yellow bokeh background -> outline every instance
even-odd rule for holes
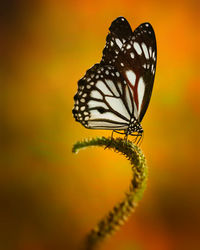
[[[77,141],[88,137],[103,136],[110,136],[110,131],[87,130],[72,118],[73,98],[77,90],[77,82],[93,64],[100,61],[109,27],[112,21],[119,16],[125,16],[134,30],[141,22],[150,22],[155,29],[158,53],[156,77],[152,96],[149,107],[142,123],[145,133],[141,147],[147,159],[149,170],[148,184],[143,198],[135,212],[119,232],[102,244],[101,250],[155,250],[200,249],[200,194],[200,161],[199,157],[200,141],[200,116],[199,37],[199,0],[162,2],[157,0],[130,1],[114,0],[109,1],[75,0],[51,0],[41,1],[4,1],[1,5],[1,36],[0,40],[1,62],[0,78],[1,84],[2,120],[0,186],[0,250],[75,250],[79,248],[85,236],[98,220],[110,210],[114,204],[122,199],[130,184],[131,170],[127,161],[121,156],[108,150],[93,148],[80,152],[77,156],[71,153],[72,145]]]

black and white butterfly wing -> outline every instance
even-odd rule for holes
[[[122,52],[118,61],[117,60],[117,65],[118,69],[124,78],[127,79],[130,86],[133,90],[134,94],[134,98],[138,111],[139,118],[139,122],[141,122],[147,109],[151,97],[154,80],[156,68],[156,60],[157,54],[156,41],[154,31],[152,27],[149,23],[142,23],[133,33],[133,35],[122,48]],[[124,60],[124,63],[121,61]]]
[[[123,78],[129,85],[133,91],[133,98],[136,104],[137,109],[139,117],[138,119],[140,123],[141,122],[148,107],[151,96],[153,86],[156,67],[156,59],[157,55],[156,40],[153,28],[149,23],[142,23],[133,33],[129,24],[125,18],[120,17],[113,21],[110,28],[110,32],[107,37],[106,45],[103,51],[103,56],[101,62],[102,65],[106,64],[113,65],[120,73]]]
[[[135,121],[141,122],[149,103],[153,86],[156,63],[156,44],[155,35],[152,26],[147,23],[141,24],[133,33],[129,24],[125,18],[120,17],[113,21],[109,29],[110,31],[106,39],[106,45],[103,51],[103,55],[100,64],[95,64],[92,68],[87,71],[85,76],[78,82],[78,91],[74,98],[75,100],[75,105],[73,112],[75,119],[88,128],[119,130],[128,130],[127,134],[138,130],[135,125]]]
[[[135,109],[135,117],[137,117],[137,111],[132,97],[133,93],[129,85],[125,84],[120,74],[114,67],[105,65],[104,67],[99,64],[97,64],[87,71],[85,76],[78,82],[78,91],[74,98],[75,102],[75,106],[73,112],[75,119],[83,124],[86,128],[100,129],[123,130],[127,129],[129,125],[132,114]]]

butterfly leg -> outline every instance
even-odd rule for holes
[[[136,145],[141,145],[141,144],[143,140],[143,131],[142,133],[138,132],[137,134],[130,134],[130,135],[135,137],[133,141],[133,143],[138,144]]]
[[[128,132],[127,134],[125,129],[124,133],[122,132],[118,132],[120,131],[113,130],[113,132],[124,135],[125,133],[124,140],[125,141],[127,142],[128,138]]]
[[[140,137],[137,143],[138,146],[140,146],[143,140],[144,136],[144,132],[139,134]]]
[[[140,146],[143,140],[143,133],[138,133],[136,136],[136,138],[134,142],[139,146]]]
[[[134,138],[133,143],[136,143],[138,136],[139,135],[131,135],[136,137]]]
[[[124,140],[127,144],[128,138],[128,134],[125,134],[124,139]]]
[[[114,132],[116,132],[114,129],[111,134],[111,140],[109,144],[104,148],[104,150],[110,146],[112,144],[113,140],[113,136]]]
[[[131,134],[129,135],[136,137],[133,139],[133,143],[136,143],[138,136],[138,134]]]
[[[113,130],[113,132],[120,134],[124,134],[126,133],[122,133],[116,130]]]

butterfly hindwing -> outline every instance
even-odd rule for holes
[[[138,76],[137,95],[138,93],[139,121],[141,122],[148,107],[151,96],[154,81],[156,68],[157,49],[156,42],[155,34],[151,24],[147,23],[142,23],[133,33],[133,45],[135,52],[137,62],[132,61],[132,68],[136,67],[136,72]]]
[[[102,66],[99,64],[95,64],[91,69],[87,71],[86,75],[79,81],[78,86],[78,91],[74,98],[75,100],[75,106],[73,112],[76,120],[82,123],[85,127],[89,128],[98,129],[127,129],[133,112],[135,111],[135,116],[137,116],[137,111],[132,98],[133,93],[129,86],[123,82],[123,78],[121,78],[120,73],[116,71],[114,67],[110,66]]]

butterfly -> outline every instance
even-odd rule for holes
[[[141,122],[146,112],[151,96],[155,76],[156,66],[157,51],[155,33],[150,23],[144,23],[139,25],[133,32],[128,22],[124,17],[119,17],[112,22],[109,29],[109,33],[106,38],[106,45],[104,49],[101,61],[85,72],[85,76],[78,81],[78,90],[74,98],[75,104],[72,112],[75,119],[88,129],[97,129],[112,130],[116,132],[120,132],[126,136],[136,134],[141,136],[143,133]]]

